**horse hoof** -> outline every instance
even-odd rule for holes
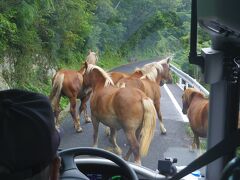
[[[80,133],[84,130],[80,127],[77,129],[76,130],[77,133]]]
[[[97,148],[98,147],[95,143],[93,146],[93,148]]]
[[[196,148],[194,146],[190,146],[189,148],[189,152],[194,153]]]
[[[85,121],[85,123],[91,123],[92,122],[91,118],[88,117]]]
[[[60,132],[60,128],[58,127],[56,127],[56,129],[58,132],[59,134]]]
[[[55,129],[58,131],[60,131],[60,126],[56,125],[55,124]]]
[[[114,151],[117,155],[122,155],[122,150],[119,148],[115,148]]]
[[[165,132],[161,132],[161,135],[166,135],[167,134],[166,131]]]
[[[161,134],[165,135],[167,131],[163,126],[161,129],[160,127]]]
[[[106,136],[110,136],[110,129],[111,128],[107,127],[106,126],[105,131]]]
[[[104,149],[110,152],[113,152],[113,149],[111,147],[106,147],[108,148]]]
[[[189,152],[194,153],[195,151],[195,149],[189,148]]]
[[[135,161],[134,163],[137,165],[141,166],[141,161]]]
[[[123,160],[128,161],[128,158],[126,156],[122,158],[125,159]]]

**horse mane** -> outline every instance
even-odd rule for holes
[[[95,69],[99,71],[102,75],[104,77],[105,81],[104,87],[107,87],[111,85],[115,86],[114,85],[113,81],[110,76],[110,75],[101,68],[98,66],[92,64],[88,64],[87,71],[86,69],[87,73],[88,73]]]
[[[194,97],[195,95],[204,99],[209,99],[204,95],[205,94],[200,91],[194,88],[188,88],[184,91],[186,91],[186,90],[191,92],[191,97],[194,93]],[[189,102],[190,98],[188,95],[188,100]]]
[[[172,56],[169,56],[163,59],[158,61],[158,63],[163,64],[165,63],[168,64],[170,60],[171,61],[172,60]]]
[[[199,96],[205,99],[209,99],[205,96],[205,94],[199,91],[195,91],[199,93],[197,93],[198,95]]]
[[[194,88],[191,88],[193,91],[194,92],[200,96],[204,98],[205,98],[205,97],[204,93]]]
[[[140,71],[142,72],[143,76],[140,78],[142,79],[146,78],[152,81],[156,81],[157,75],[158,77],[158,72],[161,73],[164,71],[162,64],[158,62],[153,62],[145,65],[141,68],[137,68],[136,67],[135,72]]]

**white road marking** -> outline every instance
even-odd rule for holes
[[[182,117],[182,121],[185,122],[189,122],[187,116],[182,113],[182,110],[178,103],[169,89],[165,83],[163,86],[169,96],[177,110]]]

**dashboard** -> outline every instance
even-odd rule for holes
[[[84,164],[78,165],[78,167],[81,171],[83,173],[91,180],[127,180],[126,176],[124,174],[118,166],[106,164],[104,165],[96,164],[92,164],[92,163],[90,164]]]
[[[76,157],[75,161],[77,166],[80,171],[84,174],[91,180],[127,180],[125,173],[121,169],[121,168],[111,161],[105,159],[99,158],[85,158],[77,159]],[[152,170],[145,167],[139,166],[132,163],[129,163],[132,168],[133,168],[137,175],[139,180],[156,179],[165,179],[165,176],[163,176]]]

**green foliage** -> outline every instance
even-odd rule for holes
[[[11,44],[15,44],[15,42],[17,38],[17,29],[16,24],[9,21],[7,17],[5,17],[5,14],[0,13],[0,53],[2,57],[3,57],[5,50],[6,52]]]
[[[141,51],[145,52],[149,51],[149,49],[155,50],[152,52],[154,56],[157,55],[162,56],[168,54],[170,54],[177,49],[176,48],[180,47],[179,41],[177,37],[178,33],[177,32],[177,27],[182,25],[181,24],[180,20],[175,12],[167,11],[169,12],[156,11],[156,13],[149,17],[127,41],[121,47],[124,54],[130,53],[128,52],[131,51]]]
[[[179,82],[179,77],[174,73],[172,73],[172,83],[175,84]]]
[[[189,66],[188,61],[190,22],[190,0],[127,0],[123,1],[115,0],[67,0],[69,1],[39,0],[34,1],[26,0],[0,1],[0,63],[6,63],[8,67],[3,73],[6,80],[13,87],[24,88],[48,94],[51,86],[49,82],[50,77],[47,74],[48,69],[54,68],[58,69],[62,68],[79,69],[85,58],[89,49],[92,49],[99,52],[100,59],[99,65],[104,68],[109,69],[113,67],[127,62],[126,59],[133,57],[140,59],[147,59],[155,57],[162,57],[170,55],[174,55],[174,63],[180,67],[186,72],[193,76],[197,79],[201,80],[201,74],[198,69],[193,66]],[[209,46],[209,38],[206,33],[199,29],[198,48]]]
[[[108,51],[109,52],[106,52],[102,55],[100,61],[99,59],[98,65],[107,70],[109,70],[117,66],[124,64],[128,63],[127,62],[126,58],[121,57],[120,55],[116,54],[113,53]]]

